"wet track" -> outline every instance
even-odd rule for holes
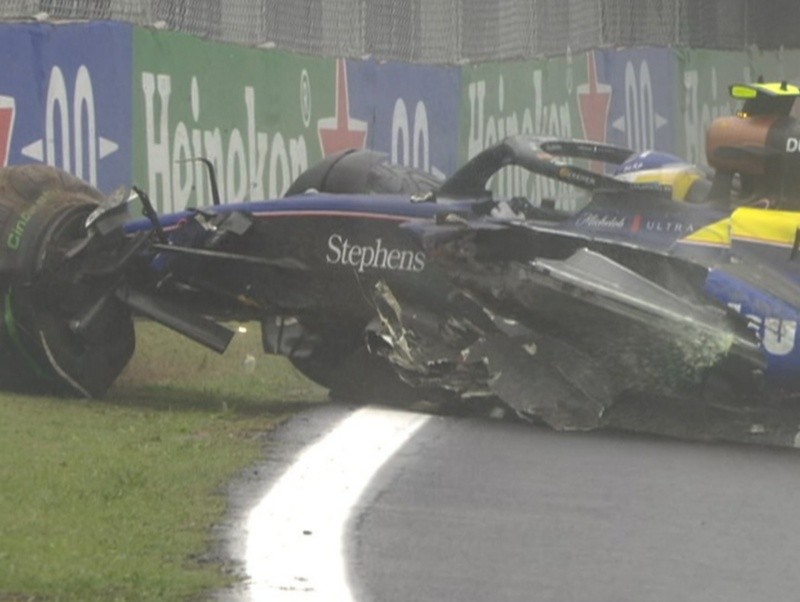
[[[269,461],[235,489],[238,518],[229,547],[232,555],[244,562],[252,579],[248,589],[224,599],[253,600],[465,601],[476,600],[796,600],[800,582],[794,551],[800,548],[800,453],[789,449],[683,442],[670,439],[614,433],[562,434],[524,424],[486,419],[434,416],[426,419],[400,412],[380,415],[381,426],[368,429],[385,443],[366,443],[386,455],[371,468],[352,471],[368,455],[341,426],[356,419],[372,420],[371,409],[359,410],[327,405],[296,417],[271,437]],[[306,472],[292,482],[291,517],[243,530],[258,502],[271,493],[286,469],[295,466],[306,443],[332,444],[321,464],[325,479]],[[283,574],[277,575],[264,542],[278,539]],[[300,547],[292,560],[291,541],[280,542],[278,531],[285,527]],[[326,534],[327,525],[340,524],[341,536]]]

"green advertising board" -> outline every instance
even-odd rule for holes
[[[507,136],[519,133],[558,137],[584,137],[575,87],[585,80],[587,71],[585,58],[582,54],[578,61],[569,56],[520,62],[486,63],[463,67],[460,122],[459,159],[462,163]],[[501,195],[524,196],[531,199],[558,198],[571,195],[561,194],[563,185],[558,186],[553,181],[531,176],[523,170],[515,168],[505,170],[491,181],[492,190]],[[570,205],[561,208],[570,209],[576,208]]]
[[[184,34],[135,28],[133,50],[133,180],[149,190],[160,212],[211,203],[206,168],[193,158],[208,158],[216,168],[223,202],[279,197],[299,173],[323,157],[322,132],[330,123],[360,126],[368,145],[391,146],[379,134],[392,126],[374,121],[396,105],[404,90],[388,90],[391,78],[376,89],[379,72],[400,73],[398,65],[352,63],[351,105],[338,107],[349,100],[345,61],[209,42]],[[458,159],[450,161],[452,147],[438,149],[437,164],[461,164],[508,135],[523,133],[563,138],[582,138],[631,146],[637,150],[652,148],[672,152],[694,163],[705,163],[705,131],[714,118],[734,112],[738,104],[728,97],[728,85],[757,78],[800,80],[800,50],[774,52],[648,49],[642,48],[599,51],[516,62],[493,62],[462,66],[460,76],[449,78],[445,87],[433,88],[422,66],[404,66],[403,81],[420,90],[403,102],[433,107],[460,83],[458,116]],[[499,195],[562,199],[558,208],[574,210],[582,204],[578,191],[517,169],[506,169],[489,183]],[[647,125],[650,114],[652,139],[632,138],[629,125]],[[648,76],[649,88],[642,88],[641,77],[629,81],[628,72]],[[632,104],[629,88],[639,90],[638,100],[654,102]],[[450,100],[439,111],[447,115]]]
[[[208,42],[184,34],[136,28],[134,36],[133,85],[133,179],[147,188],[160,211],[176,211],[190,205],[208,204],[211,200],[205,167],[194,159],[201,157],[209,159],[216,169],[222,201],[230,202],[277,197],[282,194],[297,175],[322,157],[316,126],[319,119],[335,113],[336,60]]]

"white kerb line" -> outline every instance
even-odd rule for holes
[[[266,602],[290,600],[347,602],[353,599],[347,580],[347,570],[343,547],[345,525],[354,506],[377,471],[430,417],[413,413],[366,407],[347,417],[319,441],[306,448],[251,512],[247,520],[245,561],[249,582],[249,597],[252,602]]]

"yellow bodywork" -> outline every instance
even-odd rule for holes
[[[729,91],[732,98],[736,99],[745,100],[755,98],[760,94],[771,96],[800,96],[800,88],[786,82],[772,82],[768,83],[757,83],[735,84],[730,86]]]
[[[790,247],[794,244],[800,224],[800,212],[778,211],[746,207],[738,209],[731,215],[731,238]]]
[[[778,211],[759,208],[744,207],[735,210],[730,217],[708,225],[681,239],[689,243],[712,246],[729,246],[734,239],[780,246],[793,247],[800,225],[800,212]]]

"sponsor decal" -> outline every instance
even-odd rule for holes
[[[565,166],[559,169],[558,175],[562,179],[569,182],[573,182],[577,184],[584,184],[591,187],[596,186],[597,182],[595,178],[590,174],[580,172]]]
[[[13,228],[7,238],[7,247],[12,250],[17,250],[20,245],[26,228],[32,216],[38,211],[40,207],[50,201],[51,195],[45,191],[36,201],[36,202],[20,214]]]
[[[334,233],[328,238],[326,260],[327,264],[347,266],[357,268],[358,273],[363,273],[365,269],[377,269],[394,271],[421,272],[425,267],[425,252],[394,248],[384,246],[382,239],[375,239],[374,243],[366,245],[360,244],[354,244],[340,234]]]
[[[581,215],[576,222],[576,226],[581,226],[593,229],[624,229],[626,225],[626,218],[619,216],[602,215],[595,213],[586,213],[588,214]]]
[[[683,234],[689,234],[695,231],[694,224],[688,223],[664,220],[646,220],[644,225],[647,231],[672,233]]]
[[[744,315],[748,320],[748,327],[754,331],[760,339],[766,352],[772,355],[779,356],[789,355],[794,350],[797,330],[797,321],[771,317],[764,317],[748,313]],[[740,313],[742,309],[739,303],[728,303],[729,307]]]
[[[638,214],[631,216],[629,225],[627,217],[608,215],[603,215],[595,213],[588,213],[576,219],[576,225],[594,229],[624,229],[629,226],[630,231],[635,233],[644,231],[685,235],[695,232],[695,226],[690,223],[666,220],[645,219],[642,215]]]
[[[636,160],[634,161],[629,161],[622,164],[618,170],[617,175],[626,174],[632,172],[637,172],[645,169],[645,162],[642,160]]]

